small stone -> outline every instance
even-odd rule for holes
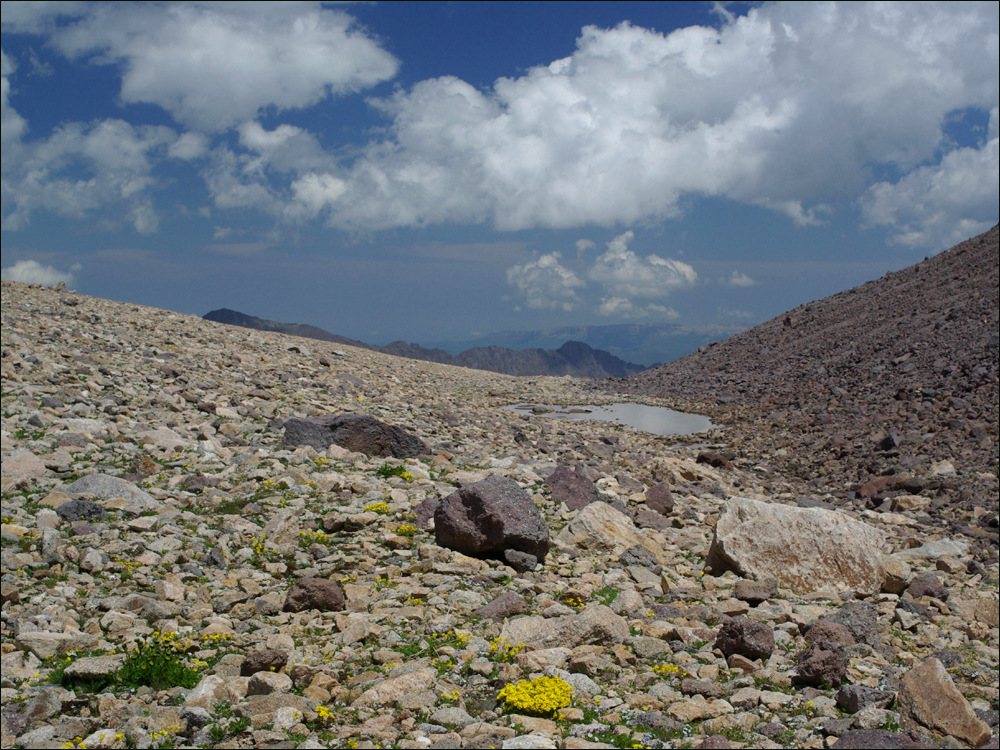
[[[250,677],[248,684],[247,696],[260,695],[269,695],[275,693],[287,693],[292,689],[293,685],[291,678],[286,674],[282,673],[266,672],[258,672]]]
[[[279,671],[287,664],[288,656],[286,652],[274,649],[266,649],[249,653],[240,667],[240,674],[248,677],[260,672],[268,672]]]
[[[741,580],[737,582],[734,588],[733,593],[734,598],[747,602],[751,606],[757,606],[762,603],[777,596],[778,592],[778,585],[776,580],[772,578],[764,581]]]
[[[473,614],[481,619],[492,619],[499,622],[513,615],[519,614],[525,610],[527,603],[525,599],[517,593],[509,591],[504,591],[492,601],[476,610]]]

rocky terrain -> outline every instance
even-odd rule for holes
[[[921,495],[919,522],[942,525],[948,533],[962,536],[994,561],[997,549],[998,387],[998,266],[998,227],[927,260],[862,286],[801,306],[772,320],[671,363],[612,384],[611,389],[639,396],[647,394],[700,403],[718,422],[729,424],[729,459],[761,477],[796,477],[840,507],[893,512],[899,508],[898,495]]]
[[[251,316],[224,308],[208,312],[203,318],[209,320],[259,330],[284,333],[365,348],[396,356],[512,375],[528,375],[569,376],[587,378],[623,377],[643,371],[646,367],[622,360],[605,351],[599,350],[579,341],[567,341],[554,350],[535,348],[515,349],[496,345],[471,347],[454,356],[442,348],[430,348],[403,341],[395,341],[383,346],[371,345],[343,337],[311,325],[282,323]]]
[[[914,461],[906,471],[927,483],[882,487],[878,506],[854,502],[847,491],[870,474],[827,475],[822,484],[780,468],[777,444],[754,443],[739,422],[679,441],[614,425],[514,414],[498,407],[516,402],[607,403],[619,397],[570,378],[520,378],[399,358],[359,348],[225,326],[178,314],[6,281],[2,285],[2,633],[2,745],[27,748],[219,747],[580,748],[617,747],[998,747],[998,569],[995,551],[995,465],[965,464],[980,443],[956,440],[952,474],[935,463]],[[995,423],[957,383],[981,384],[981,375],[958,368],[938,390],[967,404],[955,417],[995,442]],[[769,419],[820,443],[833,431],[778,404]],[[734,380],[732,400],[705,384],[714,406],[763,424]],[[991,482],[986,504],[963,504],[959,493]],[[938,398],[907,389],[915,415]],[[897,449],[900,463],[907,456],[908,423],[900,423]],[[672,392],[647,403],[677,406],[687,400]],[[806,326],[811,314],[798,310],[795,325]]]

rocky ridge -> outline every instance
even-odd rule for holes
[[[804,306],[664,366],[597,387],[637,396],[654,395],[707,410],[717,422],[729,425],[729,458],[763,478],[770,476],[796,477],[805,483],[809,493],[825,493],[836,506],[890,513],[903,510],[921,522],[941,524],[996,557],[998,534],[998,377],[1000,289],[998,226],[916,265]]]
[[[365,348],[401,357],[513,375],[539,375],[596,378],[623,377],[643,371],[646,367],[622,360],[606,351],[599,350],[579,341],[566,341],[556,349],[529,348],[517,349],[497,345],[471,347],[455,355],[439,348],[431,348],[403,341],[395,341],[383,346],[373,345],[343,337],[314,326],[302,324],[288,324],[259,318],[225,308],[206,313],[204,319],[253,329],[283,333]]]
[[[741,504],[806,509],[834,501],[797,479],[724,458],[741,434],[732,426],[677,442],[609,423],[566,422],[499,410],[508,403],[611,401],[569,378],[520,378],[397,358],[367,350],[224,326],[193,317],[5,281],[2,287],[2,600],[0,728],[4,747],[635,747],[958,747],[996,744],[998,680],[997,561],[971,539],[925,519],[918,494],[891,512],[848,506],[835,514],[869,526],[885,570],[879,590],[862,600],[835,575],[847,559],[835,529],[812,516],[816,537],[833,551],[796,570],[797,581],[741,579],[734,570],[706,566],[712,549],[730,540],[713,538],[716,520]],[[493,476],[529,494],[551,537],[543,564],[464,555],[438,543],[433,524],[446,499]],[[375,457],[342,446],[285,445],[288,419],[367,414],[420,440],[428,451],[409,458]],[[572,689],[572,702],[537,716],[513,684],[543,676]]]

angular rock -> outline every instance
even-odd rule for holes
[[[589,606],[580,613],[556,618],[546,618],[538,616],[529,616],[512,619],[504,625],[500,635],[512,646],[523,642],[529,650],[562,647],[573,648],[584,645],[600,645],[609,646],[623,642],[630,634],[627,620],[603,605]]]
[[[501,621],[506,618],[524,611],[527,605],[526,600],[516,592],[504,591],[492,601],[476,610],[473,615],[481,619],[492,619],[496,621]]]
[[[942,735],[950,735],[974,747],[978,747],[991,737],[990,727],[978,717],[970,704],[953,683],[952,679],[938,659],[931,657],[912,668],[901,678],[897,704],[902,728],[907,730],[925,728]]]
[[[340,584],[328,579],[320,578],[303,578],[296,582],[288,592],[283,608],[287,612],[298,612],[306,610],[315,609],[322,611],[343,611],[346,606],[345,594]]]
[[[92,679],[110,676],[122,666],[125,658],[123,654],[107,654],[105,655],[79,658],[75,660],[66,668],[64,673],[67,677],[77,679]]]
[[[941,583],[937,576],[931,572],[924,572],[914,577],[906,589],[906,593],[915,599],[925,596],[929,596],[942,601],[948,600],[949,592]]]
[[[674,500],[668,484],[664,483],[659,483],[649,488],[645,493],[645,502],[648,508],[653,511],[665,516],[671,513],[674,507]]]
[[[638,545],[649,549],[652,545],[648,538],[636,528],[631,519],[606,503],[600,502],[589,505],[579,512],[556,536],[555,541],[559,546],[612,556],[619,556],[630,548]]]
[[[65,493],[71,496],[76,495],[90,494],[102,499],[122,498],[127,501],[130,506],[146,509],[157,509],[162,505],[150,495],[131,482],[115,477],[100,473],[95,473],[80,478],[69,485],[62,488]]]
[[[849,602],[830,618],[833,623],[840,624],[846,627],[856,642],[866,644],[877,650],[881,650],[883,646],[879,632],[878,623],[878,611],[874,604],[867,602]]]
[[[553,499],[557,502],[563,502],[572,510],[578,510],[600,499],[595,482],[600,476],[597,472],[584,464],[578,463],[574,467],[558,466],[546,480],[551,490]]]
[[[62,518],[68,522],[81,521],[91,522],[104,520],[109,517],[109,513],[99,504],[91,500],[77,499],[62,504],[57,507],[55,512]]]
[[[550,543],[547,525],[530,496],[513,479],[497,476],[493,476],[460,489],[445,498],[435,512],[435,534],[438,545],[472,556],[502,557],[505,551],[511,549],[532,555],[540,562],[544,562]]]
[[[751,606],[756,606],[768,600],[776,597],[778,593],[778,584],[773,578],[762,581],[739,580],[736,584],[733,591],[733,595],[736,599],[747,602]]]
[[[39,478],[45,475],[46,471],[45,462],[40,458],[29,451],[23,451],[3,459],[0,476],[15,481]]]
[[[382,681],[366,691],[351,704],[356,708],[377,705],[385,705],[395,703],[405,696],[426,690],[433,686],[438,676],[436,670],[427,668]]]
[[[889,555],[884,558],[885,571],[885,579],[883,583],[883,592],[898,595],[902,594],[912,579],[912,572],[909,565],[906,562],[894,555]]]
[[[659,575],[662,570],[662,567],[653,553],[645,547],[640,545],[635,545],[626,550],[619,558],[619,563],[626,567],[633,566],[638,566],[652,571],[655,575]]]
[[[731,498],[717,521],[707,563],[714,572],[732,570],[743,577],[759,580],[773,578],[780,584],[801,592],[810,592],[825,588],[844,589],[868,597],[881,590],[884,574],[881,548],[884,542],[884,533],[841,513],[813,508],[806,509],[777,504],[764,503],[744,498]]]
[[[319,451],[324,451],[332,444],[370,456],[404,458],[430,453],[430,448],[418,437],[397,426],[387,424],[367,415],[342,414],[300,418],[292,417],[284,423],[284,447],[308,445]]]
[[[240,675],[249,677],[259,672],[268,672],[280,670],[287,664],[288,656],[284,651],[273,649],[262,650],[251,652],[242,663],[240,669]]]
[[[803,684],[815,686],[828,685],[836,688],[841,685],[846,675],[848,664],[848,658],[845,647],[840,643],[825,641],[816,641],[811,644],[800,654],[798,662],[798,681]]]
[[[716,638],[715,647],[720,649],[726,657],[737,654],[752,660],[757,659],[765,660],[769,658],[775,645],[773,632],[770,627],[741,616],[732,619],[722,625]]]
[[[848,714],[854,714],[868,706],[873,706],[884,709],[889,707],[895,699],[895,693],[861,685],[843,685],[836,695],[836,706]]]

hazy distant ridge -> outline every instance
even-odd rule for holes
[[[540,375],[585,377],[592,378],[624,377],[646,370],[645,366],[625,361],[605,351],[596,349],[581,341],[567,341],[555,350],[538,348],[516,349],[499,346],[486,346],[474,347],[453,355],[441,348],[433,349],[402,341],[393,342],[385,346],[376,346],[337,335],[313,325],[283,323],[260,318],[222,307],[203,316],[207,320],[259,330],[270,331],[356,346],[397,356],[513,375]]]

